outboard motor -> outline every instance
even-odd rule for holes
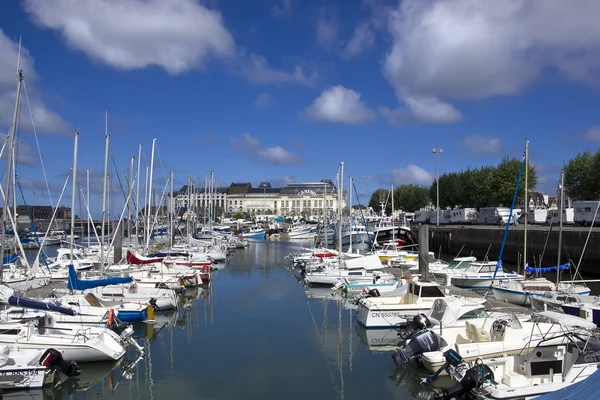
[[[440,345],[438,336],[433,332],[429,330],[424,330],[418,332],[412,336],[411,340],[403,347],[392,353],[392,358],[397,366],[405,365],[417,356],[424,353],[438,350]]]
[[[398,330],[398,334],[402,339],[406,341],[410,339],[414,335],[418,332],[424,329],[431,328],[432,324],[429,318],[425,314],[421,313],[413,317],[412,321],[408,322],[404,330]]]
[[[380,293],[378,289],[376,288],[372,289],[370,289],[367,293],[367,297],[380,297]]]
[[[470,369],[466,370],[466,371],[462,379],[454,386],[448,389],[443,389],[434,394],[434,399],[439,400],[448,400],[462,396],[470,392],[471,390],[479,388],[487,381],[494,381],[494,375],[491,369],[486,365],[481,362]]]
[[[48,368],[57,370],[63,373],[68,377],[72,377],[77,376],[81,374],[81,370],[78,365],[74,362],[66,362],[63,358],[61,352],[52,348],[48,348],[43,354],[39,361],[39,364]]]

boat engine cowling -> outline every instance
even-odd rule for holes
[[[402,339],[406,341],[412,337],[418,332],[425,329],[432,327],[432,323],[430,320],[425,314],[421,313],[413,317],[412,321],[409,321],[404,330],[399,330],[398,334]]]
[[[434,395],[434,399],[439,400],[448,400],[458,398],[470,392],[471,390],[479,388],[487,381],[494,381],[494,375],[491,369],[486,364],[481,363],[468,369],[461,380],[457,384],[450,388],[437,391]]]
[[[428,352],[439,350],[440,345],[438,336],[433,332],[429,330],[423,330],[414,334],[409,342],[403,347],[392,353],[392,357],[397,366],[405,365],[418,355]]]
[[[39,361],[39,364],[48,368],[57,370],[69,377],[77,376],[81,374],[81,370],[78,365],[74,362],[66,362],[62,356],[61,352],[53,348],[48,348],[43,354]]]

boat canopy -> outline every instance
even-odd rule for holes
[[[593,330],[597,328],[595,323],[579,317],[567,314],[557,312],[553,311],[544,311],[542,312],[534,313],[534,316],[543,318],[553,323],[557,323],[566,328],[581,328],[591,330]]]
[[[600,369],[584,380],[556,391],[548,393],[536,398],[539,400],[548,400],[581,399],[596,399],[600,397]]]
[[[453,297],[447,297],[441,298],[435,300],[430,310],[426,314],[429,318],[434,320],[443,326],[451,326],[456,325],[457,321],[463,316],[476,310],[483,310],[485,309],[484,305],[476,303],[467,299],[461,299]]]
[[[374,253],[373,255],[369,255],[352,259],[345,260],[345,264],[347,269],[355,269],[376,270],[380,270],[384,267],[378,255]]]
[[[3,258],[3,264],[8,264],[16,262],[18,258],[16,254],[12,254]]]
[[[188,257],[190,253],[182,252],[159,252],[155,253],[147,254],[146,257],[150,258],[154,258],[181,257]]]
[[[74,268],[72,264],[68,266],[69,271],[68,280],[68,290],[84,290],[91,289],[97,287],[120,284],[132,282],[132,277],[118,278],[111,278],[96,280],[82,280],[78,279]]]
[[[541,273],[554,271],[559,270],[565,270],[569,269],[569,263],[558,266],[544,267],[537,268],[526,265],[525,270],[528,273]]]

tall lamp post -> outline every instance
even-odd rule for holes
[[[367,207],[370,199],[369,198],[368,185],[368,181],[371,177],[370,175],[366,175],[364,176],[366,187],[366,205]]]
[[[437,213],[436,226],[439,226],[440,217],[439,198],[439,177],[438,162],[438,158],[439,154],[443,152],[443,149],[439,148],[435,148],[437,149],[432,149],[432,153],[435,153],[436,157],[436,185],[437,193],[436,197],[437,203]]]

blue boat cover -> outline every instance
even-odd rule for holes
[[[569,263],[558,266],[544,267],[536,268],[528,266],[528,264],[525,268],[526,273],[542,273],[546,272],[555,271],[558,269],[562,270],[566,270],[569,269]]]
[[[132,277],[118,278],[111,278],[96,280],[82,280],[78,279],[75,271],[73,265],[69,265],[68,288],[70,290],[84,290],[91,289],[97,287],[119,284],[128,283],[132,282]]]
[[[178,257],[186,257],[190,254],[182,252],[181,252],[160,252],[156,253],[149,254],[145,257],[151,258]]]
[[[71,316],[75,315],[75,310],[68,308],[62,307],[54,304],[37,301],[32,299],[15,296],[11,296],[8,298],[8,302],[10,305],[17,306],[27,308],[44,310],[55,311],[64,314],[71,315]]]
[[[7,264],[16,262],[17,258],[18,258],[16,254],[12,254],[3,258],[3,264]]]
[[[541,396],[536,398],[538,400],[556,400],[579,399],[596,399],[600,398],[600,370],[598,370],[582,381],[579,382],[564,388]]]

